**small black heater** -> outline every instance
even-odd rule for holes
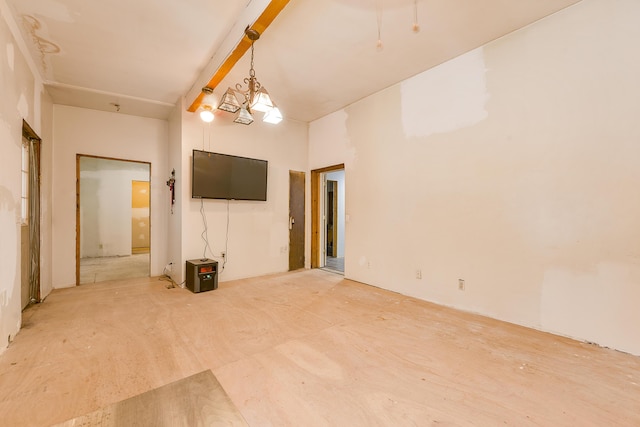
[[[217,289],[218,285],[218,264],[216,260],[206,259],[188,260],[186,262],[186,285],[188,289],[195,293],[203,292]]]

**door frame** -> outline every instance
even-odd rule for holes
[[[323,196],[322,180],[321,178],[323,173],[346,169],[344,163],[317,169],[311,170],[311,226],[312,230],[311,247],[311,268],[318,268],[322,267],[321,251],[322,241],[322,230],[323,226],[322,215],[322,205],[321,201]]]

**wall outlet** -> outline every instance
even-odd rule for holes
[[[416,272],[416,279],[422,279],[422,273],[420,269],[417,269]]]
[[[224,260],[226,257],[226,252],[224,251],[221,252],[221,256]]]
[[[371,269],[371,261],[367,261],[367,268],[370,269]]]
[[[459,279],[458,282],[458,289],[462,291],[466,290],[465,289],[465,283],[464,279]]]

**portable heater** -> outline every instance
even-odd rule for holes
[[[206,259],[188,260],[186,262],[186,285],[188,289],[195,293],[203,292],[217,289],[218,285],[218,264],[216,260]]]

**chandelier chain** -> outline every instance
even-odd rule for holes
[[[254,43],[252,40],[251,47],[251,53],[250,72],[250,77],[255,77],[254,62]]]

